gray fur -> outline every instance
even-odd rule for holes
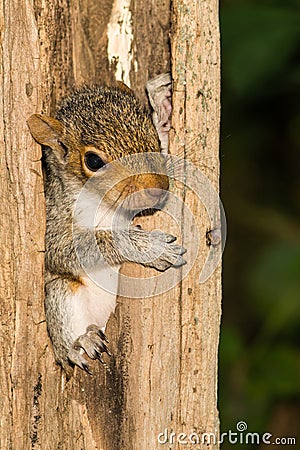
[[[85,333],[74,340],[72,303],[66,301],[78,287],[83,273],[82,267],[94,269],[105,262],[111,265],[117,265],[125,261],[129,261],[151,267],[163,271],[172,266],[178,267],[185,263],[182,257],[184,250],[181,246],[174,243],[175,237],[159,231],[149,232],[136,228],[109,230],[84,227],[74,221],[74,209],[76,201],[87,180],[80,154],[84,146],[91,146],[100,150],[113,160],[133,154],[157,153],[157,157],[144,158],[138,167],[126,163],[112,167],[111,172],[95,178],[95,183],[89,185],[92,193],[105,192],[115,171],[122,170],[126,173],[148,172],[165,173],[164,161],[160,154],[160,144],[158,135],[148,113],[129,90],[116,87],[84,86],[64,100],[54,119],[36,115],[32,116],[28,122],[32,134],[37,141],[43,145],[43,159],[45,174],[46,216],[47,214],[45,263],[46,269],[46,298],[45,305],[47,325],[52,342],[56,358],[69,375],[72,364],[90,372],[88,365],[82,354],[83,350],[92,359],[98,358],[102,362],[101,352],[109,353],[105,344],[105,336],[96,324],[90,323]]]

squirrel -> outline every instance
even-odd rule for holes
[[[163,154],[167,148],[167,134],[170,127],[171,104],[170,99],[171,79],[169,74],[162,74],[148,84],[150,100],[154,108],[154,125],[149,112],[138,100],[131,89],[119,81],[115,86],[85,85],[74,90],[72,94],[64,99],[54,118],[34,113],[27,121],[32,137],[41,144],[46,204],[45,266],[45,308],[47,328],[52,342],[56,360],[68,375],[72,375],[75,365],[91,374],[86,356],[103,362],[102,353],[110,353],[107,346],[108,340],[103,330],[108,319],[115,307],[118,271],[123,262],[128,261],[164,271],[171,267],[179,267],[185,264],[183,247],[174,243],[176,237],[161,231],[148,232],[137,226],[122,227],[122,220],[143,210],[150,210],[165,202],[169,183]],[[94,280],[110,278],[108,270],[110,266],[115,269],[110,292]],[[78,208],[79,214],[73,214],[83,188],[86,195]],[[117,210],[121,218],[119,226],[113,227],[114,214]],[[100,205],[90,222],[88,218],[95,203]]]

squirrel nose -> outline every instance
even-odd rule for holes
[[[167,191],[169,188],[169,180],[168,176],[164,175],[158,175],[159,179],[158,184],[154,189]]]
[[[168,190],[169,186],[169,180],[167,176],[163,175],[153,174],[155,175],[151,175],[147,183],[144,184],[144,192],[149,199],[156,203],[161,199],[163,199],[166,195],[166,191]]]
[[[148,191],[149,189],[150,194],[155,197],[158,196],[163,195],[161,191],[165,191],[169,189],[169,179],[166,175],[158,174],[144,174],[143,179],[139,180],[143,186],[144,189]]]
[[[169,186],[169,180],[166,175],[158,174],[146,173],[133,177],[130,181],[129,186],[135,191],[143,190],[148,192],[149,190],[149,195],[155,197],[162,195],[162,191],[168,190]]]
[[[144,208],[149,208],[153,207],[165,199],[169,185],[169,180],[166,175],[149,173],[141,174],[137,176],[132,177],[127,185],[127,196],[129,193],[129,209]],[[132,198],[130,194],[134,194]]]

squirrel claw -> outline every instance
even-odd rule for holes
[[[97,332],[101,339],[108,343],[109,343],[109,341],[104,333],[101,329],[97,329],[99,330]]]
[[[80,351],[79,351],[74,348],[73,348],[69,351],[68,355],[68,359],[72,365],[75,365],[89,374],[92,375],[92,371],[91,371],[89,366],[85,359],[81,354]]]
[[[99,355],[103,354],[101,353],[105,353],[109,356],[111,356],[111,354],[107,346],[102,342],[98,343],[95,343],[95,353]],[[100,359],[99,357],[96,358]]]
[[[87,372],[87,373],[92,374],[88,365],[85,359],[82,354],[84,350],[88,357],[94,360],[97,359],[103,364],[105,364],[104,359],[103,361],[102,353],[106,353],[108,356],[112,356],[110,352],[103,340],[108,341],[105,335],[101,329],[95,325],[90,325],[87,329],[86,333],[78,337],[74,343],[68,354],[68,358],[71,363],[76,365]]]
[[[152,261],[148,262],[146,265],[153,267],[159,271],[164,271],[171,267],[177,268],[182,266],[186,264],[186,262],[182,256],[186,253],[186,249],[180,245],[173,243],[176,239],[173,235],[166,235],[162,234],[163,240],[167,245],[162,245],[161,243],[157,242],[158,247],[160,245],[162,250],[160,254],[157,258]]]
[[[104,332],[103,332],[101,328],[100,328],[96,325],[92,324],[87,327],[87,332],[94,332],[98,334],[101,339],[102,340],[108,343],[109,343],[109,341],[106,336]]]
[[[102,344],[101,348],[102,347],[101,351],[102,353],[104,352],[109,356],[111,356],[111,353],[108,348],[103,342]]]
[[[103,360],[101,352],[98,352],[96,349],[95,354],[96,352],[96,358],[102,363],[100,364],[105,364],[104,360]]]
[[[176,242],[177,237],[174,236],[170,234],[166,234],[165,237],[165,242],[170,243],[174,242],[175,240]]]
[[[81,368],[90,375],[93,375],[93,373],[90,369],[88,364],[87,363],[83,363]]]
[[[172,267],[177,268],[182,266],[188,263],[186,262],[188,261],[184,260],[180,255],[177,260],[172,266]]]

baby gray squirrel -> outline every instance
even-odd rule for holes
[[[110,353],[106,345],[107,339],[102,330],[115,307],[118,276],[111,278],[112,289],[104,289],[96,280],[109,278],[108,266],[113,266],[117,275],[121,262],[130,261],[162,271],[185,264],[183,247],[174,243],[175,237],[160,231],[149,232],[133,226],[128,227],[120,225],[127,216],[133,217],[136,212],[157,207],[165,201],[169,183],[163,153],[167,151],[171,109],[171,79],[169,74],[163,74],[148,83],[149,98],[154,109],[154,126],[149,114],[130,89],[122,83],[110,87],[98,85],[80,87],[64,100],[54,118],[34,113],[28,120],[28,125],[35,140],[43,146],[43,158],[46,204],[45,307],[47,327],[52,341],[56,360],[70,376],[75,365],[91,374],[85,354],[92,359],[98,359],[103,363],[102,352]],[[118,209],[119,225],[113,227],[114,215]],[[96,204],[100,204],[91,222],[89,218]],[[83,189],[85,193],[83,202],[78,200]],[[79,214],[73,214],[77,206]]]

